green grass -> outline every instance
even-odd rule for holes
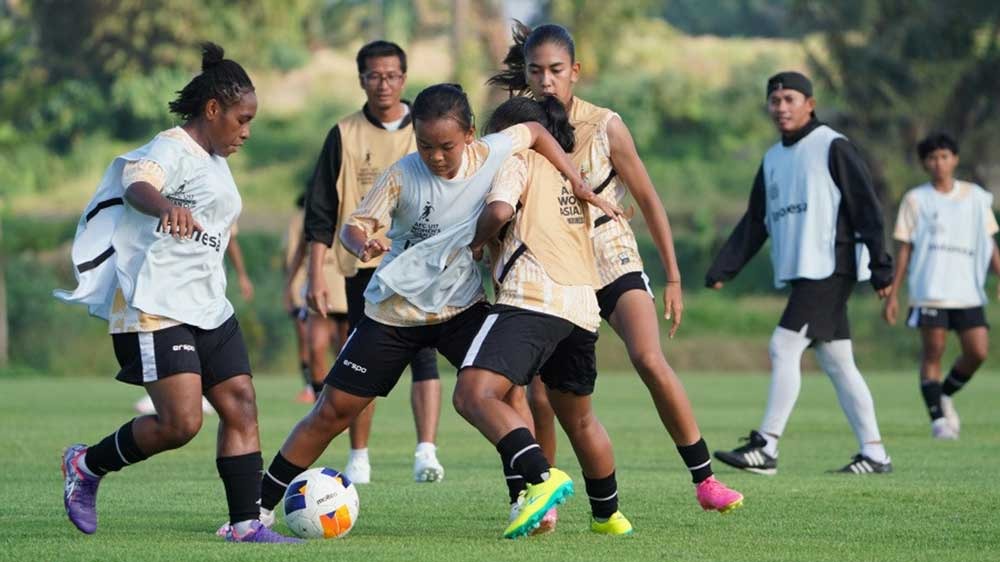
[[[716,464],[720,478],[747,494],[744,508],[727,517],[699,510],[688,478],[637,377],[611,374],[600,380],[594,403],[615,444],[623,510],[636,526],[635,536],[624,538],[593,536],[587,530],[589,511],[578,468],[565,441],[560,442],[559,462],[577,480],[578,494],[561,511],[557,534],[518,542],[499,539],[506,520],[506,495],[495,450],[447,406],[442,415],[439,453],[448,475],[441,485],[420,485],[410,482],[413,436],[406,384],[379,405],[371,448],[374,484],[361,487],[360,522],[347,538],[290,548],[225,544],[212,534],[227,512],[214,464],[214,419],[190,445],[109,477],[100,494],[100,529],[95,536],[80,535],[65,518],[60,498],[59,450],[73,441],[93,442],[129,418],[137,390],[104,378],[11,379],[0,381],[0,472],[0,560],[321,560],[758,560],[817,561],[872,560],[995,560],[1000,547],[1000,519],[995,513],[1000,497],[993,482],[1000,459],[1000,432],[996,425],[995,406],[1000,382],[995,373],[982,373],[956,401],[963,418],[962,440],[951,443],[932,442],[913,376],[876,373],[869,377],[896,473],[885,477],[834,476],[823,471],[843,465],[855,451],[853,439],[826,377],[808,374],[782,446],[780,475],[772,478],[734,472]],[[728,448],[760,420],[768,379],[763,375],[689,374],[684,378],[709,446]],[[298,384],[292,377],[257,377],[265,463],[305,409],[291,401]],[[346,439],[338,438],[317,464],[341,468],[346,456]]]

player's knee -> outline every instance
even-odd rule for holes
[[[464,385],[459,384],[452,395],[452,403],[455,410],[464,418],[468,420],[475,408],[474,404],[476,404],[478,400],[476,393],[471,389]]]
[[[183,446],[189,442],[197,435],[201,428],[203,419],[200,411],[188,415],[169,418],[165,420],[161,419],[160,432],[161,439],[168,448],[178,448]]]
[[[545,392],[530,392],[528,395],[528,404],[533,414],[540,413],[552,413],[552,407]]]
[[[977,369],[987,358],[987,350],[986,346],[977,346],[962,352],[968,362],[974,364]]]
[[[642,349],[630,351],[629,355],[632,363],[642,377],[646,378],[658,376],[664,374],[668,366],[662,352],[658,349]]]

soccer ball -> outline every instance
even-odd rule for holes
[[[294,534],[302,538],[339,538],[345,536],[352,528],[357,520],[359,511],[359,498],[356,488],[345,475],[333,469],[320,467],[307,470],[296,477],[286,491],[284,499],[285,522]]]

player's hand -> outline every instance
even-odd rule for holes
[[[327,318],[327,304],[329,301],[329,290],[327,286],[325,277],[321,267],[320,270],[315,272],[310,272],[306,290],[306,297],[308,306],[314,310],[324,318]]]
[[[724,287],[724,283],[721,281],[717,281],[709,287],[713,290],[720,290]]]
[[[624,213],[621,208],[606,200],[601,198],[593,192],[593,188],[585,181],[577,183],[575,181],[572,185],[574,196],[580,201],[591,204],[599,209],[613,220],[619,221]]]
[[[196,232],[203,231],[202,226],[194,219],[190,209],[175,205],[171,205],[160,213],[160,231],[177,238],[186,238],[191,236]]]
[[[891,326],[895,326],[898,318],[898,301],[894,296],[890,296],[886,301],[883,310],[882,316],[886,323]]]
[[[892,294],[893,289],[891,285],[878,289],[876,292],[880,299],[885,299],[889,298]]]
[[[367,262],[390,250],[390,243],[386,240],[380,240],[376,238],[373,238],[366,241],[359,255],[360,262]]]
[[[668,282],[664,290],[664,318],[671,321],[671,327],[668,333],[669,338],[673,338],[681,323],[684,305],[683,305],[681,284],[678,280],[672,282]]]
[[[248,302],[252,300],[254,296],[254,287],[252,282],[249,277],[244,275],[239,277],[239,283],[240,287],[241,295],[244,301]]]

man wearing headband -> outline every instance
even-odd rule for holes
[[[706,286],[719,289],[742,269],[770,236],[775,287],[791,286],[791,296],[770,342],[772,377],[764,418],[758,430],[751,430],[747,444],[730,451],[715,451],[717,459],[741,470],[770,475],[777,473],[778,441],[792,412],[801,384],[801,357],[806,348],[814,346],[819,364],[834,384],[841,405],[859,443],[860,452],[838,472],[860,474],[891,472],[892,467],[879,433],[872,396],[854,361],[847,315],[847,301],[857,282],[869,280],[881,299],[890,295],[893,271],[891,258],[885,250],[882,211],[873,189],[871,175],[856,149],[844,136],[816,119],[812,82],[799,72],[781,72],[768,79],[766,93],[769,113],[782,138],[766,152],[755,179],[747,210],[706,274]]]

